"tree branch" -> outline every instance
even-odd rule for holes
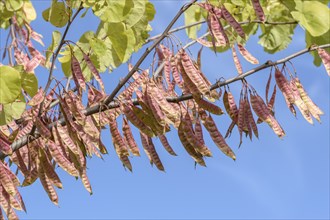
[[[223,82],[218,82],[214,84],[210,87],[210,90],[213,90],[243,79],[248,76],[267,68],[284,63],[292,59],[314,50],[318,48],[330,48],[330,44],[324,44],[326,45],[314,46],[304,49],[282,59],[275,61],[276,62],[268,61],[261,65],[242,74],[230,79],[226,80]],[[86,109],[84,112],[85,115],[88,116],[105,110],[119,107],[119,104],[114,102],[110,102],[107,107],[103,107],[103,105],[97,105]],[[26,135],[11,144],[11,149],[12,147],[13,152],[19,149],[28,143],[28,135]],[[192,99],[192,94],[187,94],[177,97],[168,97],[166,101],[173,102],[178,102],[186,100]],[[64,118],[62,118],[52,123],[48,125],[49,130],[58,123],[65,125],[66,123]],[[32,138],[30,138],[31,141],[37,139],[40,135],[36,132]],[[0,159],[6,158],[4,157],[8,156],[1,152],[0,151]],[[135,99],[133,104],[137,105],[139,104]]]

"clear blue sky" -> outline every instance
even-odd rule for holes
[[[194,168],[194,164],[181,145],[174,129],[167,136],[172,146],[179,156],[175,157],[168,155],[157,140],[154,142],[167,172],[159,172],[155,167],[151,167],[147,158],[142,152],[141,158],[132,158],[134,173],[125,171],[114,151],[108,129],[103,131],[103,140],[110,152],[103,161],[97,158],[88,160],[88,173],[94,193],[91,197],[81,183],[62,171],[58,172],[65,188],[59,191],[59,208],[52,204],[38,181],[31,186],[20,189],[27,207],[27,214],[19,212],[20,219],[225,219],[329,219],[329,79],[323,66],[314,67],[311,55],[307,54],[293,60],[296,69],[303,84],[311,97],[325,113],[322,118],[322,124],[309,125],[298,112],[297,119],[292,116],[285,104],[282,94],[278,93],[276,103],[276,116],[288,135],[281,141],[266,124],[259,125],[260,139],[252,142],[245,138],[240,150],[237,146],[239,141],[236,129],[233,135],[227,141],[238,157],[236,163],[224,156],[205,133],[206,141],[214,156],[206,160],[208,168],[200,167]],[[222,76],[226,78],[233,77],[236,73],[230,53],[215,55],[204,48],[202,69],[213,83]],[[282,58],[305,47],[304,34],[301,28],[297,28],[291,44],[286,50],[272,56],[263,52],[262,46],[256,44],[258,38],[253,36],[246,46],[261,63]],[[150,35],[159,34],[185,1],[167,1],[153,1],[157,12],[152,25],[154,29]],[[49,5],[50,1],[32,1],[38,12],[38,20],[32,23],[36,31],[43,34],[46,47],[50,44],[51,31],[56,30],[41,19],[41,12]],[[75,40],[85,31],[97,29],[97,20],[89,17],[75,21],[68,35],[68,39]],[[269,70],[264,70],[247,79],[263,97]],[[108,93],[115,86],[119,78],[127,74],[127,67],[124,65],[112,73],[104,75]],[[222,134],[225,132],[230,122],[227,116],[215,117]],[[237,99],[241,84],[237,82],[230,87],[235,94]],[[47,73],[38,68],[37,77],[45,77]],[[244,71],[254,68],[242,60]],[[1,33],[1,44],[7,35]],[[133,63],[139,57],[136,53],[133,57]],[[176,26],[184,24],[182,18]],[[200,47],[194,47],[191,51],[196,51]],[[147,61],[141,66],[148,67]],[[183,32],[177,36],[185,36]],[[61,71],[58,67],[57,74]]]

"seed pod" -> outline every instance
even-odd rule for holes
[[[325,50],[321,48],[318,48],[317,51],[320,57],[327,72],[330,77],[330,53],[329,53]]]
[[[0,131],[0,151],[7,155],[11,155],[13,153],[12,150],[12,149],[8,140],[7,140],[3,137],[2,136]]]
[[[281,138],[285,136],[285,132],[284,131],[281,127],[277,121],[271,114],[269,110],[264,102],[259,95],[250,93],[250,98],[252,107],[254,111],[260,119],[264,121],[272,128],[275,133],[276,134]]]
[[[51,133],[47,126],[44,123],[38,116],[36,119],[36,126],[42,137],[46,138],[50,138],[51,137]]]
[[[147,137],[148,143],[148,150],[152,159],[153,162],[159,170],[164,171],[165,171],[164,167],[161,161],[153,143],[151,137]]]
[[[203,137],[203,133],[201,123],[202,122],[198,119],[196,119],[195,128],[194,132],[197,138],[201,143],[205,145],[204,139]]]
[[[6,171],[4,167],[7,166],[2,162],[0,160],[0,182],[2,186],[8,194],[12,195],[14,197],[16,196],[16,192],[15,188],[16,188],[15,184],[11,178]]]
[[[224,4],[221,8],[221,12],[226,21],[231,25],[241,38],[245,39],[245,35],[244,31],[241,26],[236,20],[225,7]]]
[[[181,142],[188,154],[194,159],[196,163],[200,164],[202,166],[206,166],[205,162],[202,155],[194,149],[194,147],[190,144],[185,135],[183,131],[183,121],[181,121],[181,122],[178,129],[178,135]]]
[[[294,81],[294,79],[293,78],[290,82],[290,87],[292,90],[295,100],[295,104],[298,108],[305,119],[305,120],[311,124],[313,124],[313,121],[311,115],[307,106],[303,100],[301,99],[300,94],[296,85]]]
[[[221,134],[218,129],[213,119],[210,114],[207,116],[206,112],[204,110],[200,109],[199,114],[203,118],[202,121],[205,128],[206,128],[210,135],[213,141],[222,152],[226,155],[234,160],[236,160],[236,157],[234,153],[231,148],[230,148]]]
[[[147,85],[145,91],[144,96],[146,99],[147,103],[150,108],[151,112],[156,120],[156,122],[162,126],[163,127],[165,126],[166,122],[165,123],[166,117],[160,106],[157,101],[156,101],[154,97],[151,96],[151,92],[149,91],[152,90],[148,88],[148,86]]]
[[[226,91],[224,92],[223,101],[226,111],[232,120],[236,123],[237,123],[238,111],[237,106],[235,102],[234,97],[230,91]]]
[[[258,138],[258,129],[254,119],[253,116],[251,109],[251,107],[248,99],[246,96],[245,103],[245,108],[244,108],[246,112],[247,117],[246,119],[250,128],[251,128],[255,136]],[[252,139],[252,133],[250,136],[250,139]],[[249,133],[251,132],[249,129]]]
[[[119,131],[115,116],[113,115],[112,114],[109,118],[109,125],[112,138],[112,141],[115,148],[116,152],[119,157],[122,155],[125,156],[129,156],[129,153],[126,145]]]
[[[170,154],[174,156],[178,156],[177,155],[172,148],[168,142],[168,141],[165,135],[159,135],[159,138],[166,151]]]
[[[93,75],[95,79],[99,84],[101,88],[103,94],[104,92],[105,94],[104,84],[97,69],[96,68],[88,55],[83,52],[83,58],[85,61],[88,67]]]
[[[85,79],[82,72],[79,61],[77,59],[73,54],[71,57],[71,69],[73,78],[77,88],[79,92],[79,88],[83,88],[81,89],[86,90]]]
[[[237,44],[239,51],[244,58],[248,61],[253,64],[258,64],[259,62],[256,58],[252,56],[249,52],[242,44],[238,43]]]
[[[240,75],[243,73],[242,67],[237,55],[236,50],[234,44],[231,48],[232,50],[232,54],[234,61],[235,66],[237,70]]]
[[[146,126],[141,120],[141,119],[136,116],[132,109],[133,107],[133,105],[129,104],[124,104],[122,105],[123,111],[128,120],[136,127],[141,131],[149,136],[153,136],[154,134],[149,127]]]
[[[42,166],[43,171],[45,174],[49,179],[52,183],[53,184],[58,188],[62,188],[62,184],[61,181],[58,176],[54,169],[54,168],[49,160],[49,159],[45,153],[42,149],[43,148],[39,148],[39,153],[38,158],[40,162],[40,166]]]
[[[213,114],[218,115],[222,115],[223,113],[222,109],[218,106],[203,99],[200,94],[193,94],[194,99],[199,107],[204,109],[208,111]]]
[[[140,133],[141,142],[145,152],[148,158],[151,165],[153,165],[153,161],[151,155],[149,151],[149,147],[148,138],[146,137],[149,137],[140,131],[139,133]]]
[[[58,205],[58,196],[50,180],[46,175],[44,171],[44,170],[43,166],[38,166],[38,175],[41,183],[44,189],[48,195],[49,199],[56,205]]]
[[[80,172],[80,177],[83,184],[85,188],[90,194],[91,195],[93,194],[91,185],[87,175],[86,168],[86,162],[83,167],[80,171],[79,174]]]
[[[261,22],[264,22],[265,20],[265,16],[259,0],[251,0],[252,2],[253,7],[257,16]]]
[[[135,141],[130,127],[126,118],[124,116],[122,125],[123,124],[122,128],[125,140],[126,140],[127,145],[129,149],[135,157],[136,156],[140,156],[140,152],[138,147]]]
[[[200,44],[205,47],[209,47],[207,48],[213,47],[213,43],[202,38],[197,38],[196,41]],[[219,47],[223,45],[221,44],[220,44],[217,40],[214,45],[215,47]]]
[[[276,68],[275,73],[275,77],[277,86],[279,87],[284,97],[287,102],[287,103],[292,104],[296,101],[295,100],[292,90],[288,81],[282,73],[281,71]]]
[[[216,47],[217,45],[222,46],[226,46],[229,42],[228,36],[227,36],[223,27],[219,19],[215,14],[211,13],[208,17],[208,24],[210,31],[211,34],[216,41],[215,43],[212,39],[213,47]]]
[[[297,77],[293,79],[297,87],[297,89],[299,93],[301,98],[307,106],[309,111],[314,118],[320,122],[321,122],[320,118],[321,117],[319,116],[324,114],[322,110],[311,100],[307,93],[304,89],[298,78]]]
[[[244,99],[241,97],[240,99],[239,106],[237,122],[238,129],[239,131],[240,139],[239,148],[242,143],[242,135],[245,119],[245,114],[244,116],[245,110],[245,106]]]
[[[188,112],[184,115],[186,116],[180,120],[183,120],[182,126],[184,134],[189,143],[194,147],[196,151],[200,153],[204,156],[211,157],[212,155],[211,151],[202,143],[199,140],[194,133],[192,126],[192,122]]]
[[[46,144],[52,156],[58,165],[68,173],[73,176],[78,176],[78,172],[77,171],[71,162],[63,155],[59,149],[59,145],[58,147],[53,141],[49,140],[48,140]]]
[[[170,58],[170,62],[172,73],[172,77],[175,83],[182,89],[183,83],[179,75],[179,74],[176,61],[175,58],[176,57],[172,55]]]

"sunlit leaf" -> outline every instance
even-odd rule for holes
[[[0,104],[3,103],[8,103],[12,102],[17,98],[20,93],[21,87],[21,80],[20,73],[16,70],[13,68],[9,66],[0,66]]]

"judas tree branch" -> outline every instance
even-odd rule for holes
[[[314,50],[318,48],[330,48],[330,44],[324,44],[326,45],[315,46],[308,48],[304,49],[282,59],[273,62],[269,61],[261,65],[242,74],[230,79],[226,80],[222,82],[218,82],[214,84],[210,87],[210,90],[213,90],[243,79],[248,76],[267,68],[277,65],[282,64],[291,60],[292,59]],[[113,102],[110,102],[106,108],[101,104],[91,107],[85,109],[84,114],[87,116],[104,111],[110,109],[119,107],[119,103]],[[40,134],[36,132],[32,137],[28,138],[28,136],[24,136],[18,140],[14,141],[11,145],[13,152],[19,149],[28,143],[28,141],[32,141],[40,137]],[[168,97],[166,101],[173,102],[178,102],[191,99],[193,98],[191,94],[187,94],[177,97]],[[52,123],[48,125],[49,130],[58,123],[65,125],[66,123],[64,118],[62,118]],[[4,157],[8,156],[1,152],[0,151],[0,159],[6,158]],[[137,105],[139,104],[135,99],[133,104]]]

